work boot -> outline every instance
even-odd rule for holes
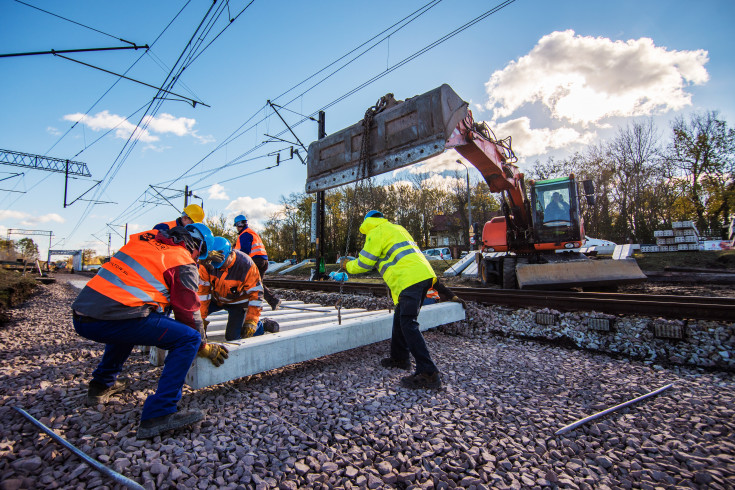
[[[121,378],[116,380],[112,386],[107,386],[94,380],[90,381],[88,389],[87,398],[86,402],[88,406],[93,406],[106,403],[113,395],[122,391],[127,387],[127,379]]]
[[[411,370],[411,362],[409,358],[401,360],[394,359],[390,357],[381,360],[380,362],[381,366],[389,368],[397,368],[405,370]]]
[[[440,376],[438,371],[433,373],[418,373],[405,377],[401,379],[401,386],[412,389],[439,389],[442,385]]]
[[[272,311],[274,311],[278,310],[282,302],[282,300],[280,299],[277,299],[274,303],[269,303],[270,307],[271,305]]]
[[[198,410],[188,410],[175,412],[170,414],[141,421],[138,428],[136,436],[137,439],[150,439],[164,432],[181,428],[186,427],[202,420],[203,416],[202,412]]]
[[[269,318],[263,318],[262,320],[264,331],[270,333],[275,333],[279,332],[280,328],[279,324],[276,321]]]

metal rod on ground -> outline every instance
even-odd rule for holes
[[[636,398],[597,413],[577,421],[562,428],[554,434],[558,436],[566,433],[590,421],[601,417],[612,412],[659,394],[673,386],[673,384],[669,384],[659,389]]]
[[[128,488],[135,489],[143,489],[144,487],[132,480],[103,465],[86,454],[77,448],[47,427],[25,411],[18,407],[13,407],[22,415],[28,419],[32,423],[56,441],[64,446],[78,456],[85,462],[92,466],[96,470],[109,477],[116,482]]]

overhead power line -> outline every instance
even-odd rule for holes
[[[95,48],[82,48],[78,49],[56,50],[29,52],[6,54],[0,54],[0,58],[25,56],[42,55],[50,54],[55,55],[65,53],[95,52],[105,51],[126,50],[135,49],[133,50],[144,49],[149,49],[148,45],[139,46],[139,45],[134,44],[131,46],[111,47]]]
[[[68,175],[74,175],[86,177],[92,177],[86,163],[51,157],[20,152],[0,149],[0,164],[3,164],[60,173],[68,173]]]

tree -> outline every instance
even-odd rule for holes
[[[672,125],[673,139],[669,149],[669,157],[682,176],[683,192],[690,200],[697,217],[697,226],[702,229],[719,225],[728,220],[730,212],[735,206],[731,196],[734,190],[732,178],[734,172],[735,146],[735,130],[729,128],[725,121],[718,119],[718,111],[691,114],[687,121],[682,117],[677,118]],[[710,198],[720,202],[709,203]]]
[[[96,255],[96,251],[93,249],[83,249],[82,252],[82,265],[88,265],[92,264],[94,259]]]

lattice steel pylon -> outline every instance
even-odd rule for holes
[[[0,164],[36,169],[81,176],[86,177],[92,177],[85,163],[70,160],[25,153],[8,150],[0,149]]]

